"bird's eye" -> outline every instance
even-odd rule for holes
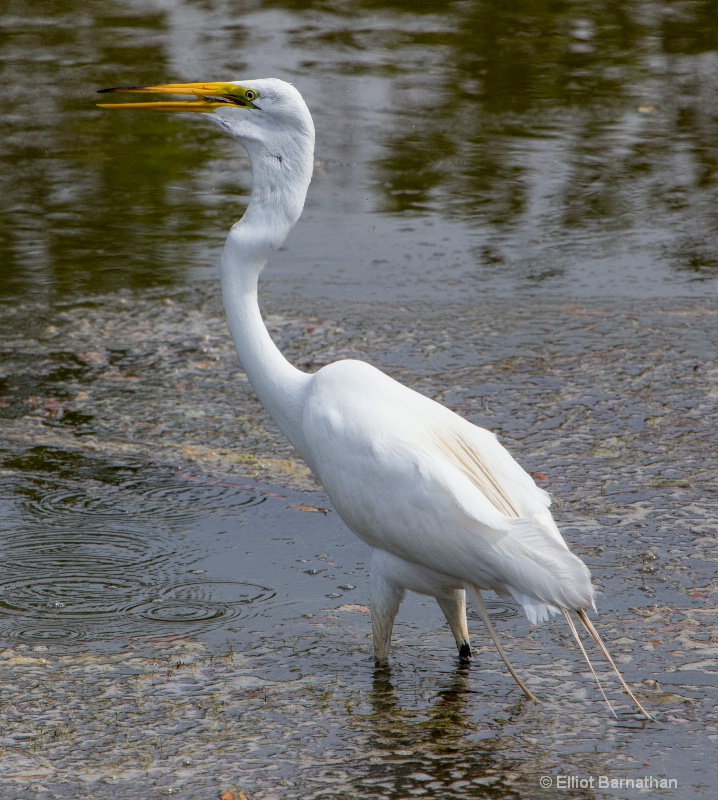
[[[245,91],[245,96],[246,100],[251,101],[252,101],[257,98],[257,93],[253,90],[249,89]]]

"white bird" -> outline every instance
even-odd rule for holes
[[[193,100],[108,104],[103,107],[203,113],[244,147],[250,157],[253,184],[251,198],[242,219],[231,228],[221,259],[221,282],[228,324],[242,366],[264,407],[321,483],[345,524],[372,548],[370,566],[370,601],[375,661],[387,663],[393,624],[406,590],[435,597],[453,633],[462,659],[471,657],[464,592],[470,594],[506,666],[529,699],[537,699],[512,668],[491,623],[481,592],[489,589],[520,604],[531,623],[539,623],[561,610],[594,676],[596,676],[570,615],[573,611],[601,649],[639,710],[649,716],[629,689],[586,613],[596,607],[588,567],[569,550],[549,511],[550,499],[491,433],[476,426],[436,402],[400,384],[371,365],[357,360],[340,360],[308,375],[291,365],[274,344],[262,320],[257,299],[258,278],[270,255],[279,248],[300,216],[313,172],[314,124],[302,96],[292,85],[274,78],[240,82],[174,84],[112,88],[103,92],[136,92],[191,96]]]

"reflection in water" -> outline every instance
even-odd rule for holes
[[[503,775],[516,772],[520,763],[501,754],[501,740],[492,730],[490,736],[467,743],[467,736],[476,729],[472,707],[480,695],[472,686],[471,666],[458,661],[451,676],[443,676],[435,697],[427,709],[418,712],[415,705],[402,705],[395,688],[390,668],[376,668],[371,693],[372,714],[368,717],[372,732],[371,747],[383,755],[380,764],[376,760],[357,783],[356,788],[364,795],[372,797],[405,797],[429,791],[429,796],[438,797],[457,789],[467,792],[472,784],[483,797],[519,798],[520,792],[512,792]],[[509,713],[506,724],[510,724],[513,715],[520,716],[524,701],[518,699],[513,714]]]
[[[428,719],[418,724],[425,740],[434,739],[440,733],[444,746],[463,735],[461,730],[471,727],[463,713],[469,694],[470,665],[458,660],[449,684],[438,691],[436,700],[430,708],[428,714]],[[415,735],[411,722],[416,713],[402,708],[393,685],[390,667],[375,668],[371,697],[371,701],[374,711],[372,722],[374,729],[384,742],[392,748],[407,744],[407,739]]]
[[[272,74],[297,82],[313,113],[319,133],[319,170],[310,194],[306,232],[295,235],[295,256],[302,263],[331,261],[323,280],[346,259],[347,247],[315,235],[346,219],[358,245],[383,215],[395,237],[409,214],[421,217],[429,237],[406,242],[409,280],[424,260],[435,261],[440,275],[515,278],[558,285],[563,274],[600,286],[589,270],[608,264],[645,282],[653,274],[675,283],[681,270],[709,278],[716,264],[718,232],[714,212],[718,149],[714,123],[718,113],[718,25],[710,0],[674,8],[652,0],[637,4],[504,2],[488,0],[437,7],[424,2],[365,3],[353,14],[341,3],[301,4],[277,1],[246,14],[225,3],[149,2],[141,10],[121,1],[108,16],[105,7],[75,1],[38,4],[4,16],[0,60],[6,67],[6,109],[0,128],[5,145],[0,176],[5,212],[0,221],[0,293],[7,297],[104,292],[183,282],[199,267],[213,267],[228,225],[239,217],[249,181],[246,158],[201,121],[107,116],[93,110],[93,90],[104,85]],[[348,268],[371,281],[375,266],[356,255]],[[469,252],[447,253],[442,237],[469,239]],[[381,278],[388,283],[406,279],[396,260]]]
[[[59,797],[217,796],[235,784],[254,800],[363,797],[536,798],[539,774],[678,777],[682,796],[713,798],[716,733],[715,620],[714,399],[715,312],[710,297],[716,258],[717,87],[715,3],[471,1],[440,6],[420,0],[337,2],[113,2],[10,0],[1,10],[0,64],[3,74],[0,243],[0,422],[7,448],[0,465],[0,653],[5,681],[0,794],[26,795],[42,785]],[[156,116],[138,119],[94,111],[94,89],[122,82],[217,79],[272,74],[295,82],[308,100],[318,127],[318,166],[302,222],[267,274],[266,291],[342,297],[342,304],[281,302],[273,333],[297,364],[361,353],[432,395],[502,433],[548,475],[571,537],[587,554],[602,591],[602,622],[660,720],[644,729],[611,720],[575,661],[545,628],[530,654],[532,679],[544,688],[540,707],[510,706],[500,673],[444,673],[435,629],[415,611],[419,646],[405,649],[405,670],[369,678],[367,623],[325,596],[350,583],[358,609],[365,571],[357,552],[348,572],[304,574],[323,552],[332,516],[312,515],[306,540],[293,544],[299,512],[278,524],[252,490],[192,480],[192,464],[207,455],[219,476],[248,469],[235,455],[274,458],[258,471],[297,485],[297,470],[278,471],[287,452],[264,423],[236,368],[216,299],[203,285],[175,288],[213,268],[230,224],[240,216],[250,179],[243,154],[205,125]],[[635,294],[706,294],[700,302],[567,304],[561,294],[621,295],[633,286]],[[227,617],[235,660],[197,655],[193,632],[213,630]],[[214,553],[216,570],[206,572],[184,537],[199,515],[213,524],[214,539],[192,538]],[[136,650],[112,663],[112,637],[157,635],[145,659]],[[230,551],[244,508],[252,511],[254,555]],[[401,283],[408,300],[434,301],[440,289],[453,305],[394,304]],[[477,296],[493,289],[512,299],[493,298],[491,319],[476,305]],[[383,304],[349,306],[370,284]],[[151,458],[179,465],[180,472],[155,468]]]

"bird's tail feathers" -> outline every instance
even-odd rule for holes
[[[551,614],[562,608],[575,609],[594,608],[593,589],[589,570],[580,559],[559,543],[531,518],[511,519],[511,531],[493,544],[495,574],[501,575],[506,588],[523,607],[531,623],[546,621]]]
[[[652,719],[651,715],[648,713],[632,692],[615,663],[609,652],[592,623],[588,617],[584,609],[578,609],[576,613],[580,621],[589,634],[601,651],[617,676],[622,686],[638,708],[648,719]],[[578,635],[574,628],[574,636],[578,639]],[[587,660],[589,660],[582,646],[581,647]],[[592,666],[591,670],[598,681]],[[568,612],[564,613],[568,620]]]
[[[558,613],[560,609],[557,607],[538,600],[516,589],[512,586],[507,586],[510,595],[523,609],[528,619],[531,624],[540,624],[547,621],[553,615]]]

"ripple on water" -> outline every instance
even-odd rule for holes
[[[274,590],[260,585],[238,581],[211,579],[189,581],[166,587],[162,593],[162,597],[184,600],[205,600],[211,597],[227,603],[244,605],[260,601],[272,599],[275,595]]]
[[[226,485],[193,475],[151,465],[137,459],[112,460],[101,457],[94,457],[45,446],[36,446],[17,454],[4,455],[1,462],[6,474],[15,476],[13,491],[24,511],[30,514],[35,521],[69,519],[87,519],[101,522],[108,519],[143,520],[154,517],[169,521],[186,521],[211,512],[219,505],[234,512],[250,507],[266,500],[250,487],[239,485]]]
[[[510,618],[518,615],[519,611],[518,606],[510,601],[494,600],[486,600],[485,603],[491,618]],[[470,606],[467,610],[467,616],[472,619],[480,620],[481,618],[477,610]]]
[[[110,616],[122,612],[138,587],[138,580],[108,575],[89,575],[79,571],[74,574],[40,573],[12,581],[6,581],[0,585],[0,612],[21,615],[63,618],[68,616],[79,615]]]
[[[3,636],[12,641],[23,642],[57,643],[67,644],[95,639],[86,628],[71,628],[66,625],[50,623],[45,625],[41,620],[28,621],[26,626],[12,624],[8,626],[3,625]]]
[[[275,592],[267,587],[236,581],[198,581],[178,584],[150,585],[126,577],[90,576],[81,573],[67,574],[61,578],[51,571],[0,584],[0,617],[10,617],[2,627],[6,635],[26,639],[80,640],[195,633],[212,625],[256,616],[259,612],[256,605],[274,598]]]
[[[25,507],[36,517],[55,520],[59,517],[89,519],[100,522],[109,519],[139,520],[154,517],[173,522],[186,522],[213,511],[219,504],[224,509],[240,510],[264,502],[265,498],[238,488],[229,488],[198,483],[178,483],[176,478],[172,480],[162,479],[133,480],[116,485],[97,481],[72,482],[64,480],[60,485],[53,485],[45,478],[36,481],[32,491],[23,491]]]
[[[30,529],[17,529],[9,531],[3,536],[3,568],[15,571],[30,570],[34,573],[52,571],[59,575],[69,570],[81,569],[86,574],[116,570],[121,570],[124,574],[136,572],[145,576],[156,572],[167,566],[176,555],[177,543],[165,532],[157,529],[150,538],[143,528],[127,528],[119,530],[94,528],[65,530],[58,528],[35,527]]]
[[[274,589],[244,582],[208,579],[210,580],[189,582],[163,587],[156,601],[139,605],[133,608],[134,612],[155,621],[164,622],[199,622],[223,619],[225,621],[256,616],[260,612],[256,604],[272,599],[275,595]]]
[[[189,633],[258,613],[256,607],[274,596],[272,589],[240,582],[197,579],[189,582],[177,573],[186,567],[188,542],[184,533],[193,522],[219,511],[234,514],[266,500],[250,487],[231,485],[127,460],[117,463],[40,447],[1,460],[10,479],[2,489],[3,505],[12,510],[13,523],[3,534],[0,553],[0,633],[13,638],[36,640],[88,640]]]

